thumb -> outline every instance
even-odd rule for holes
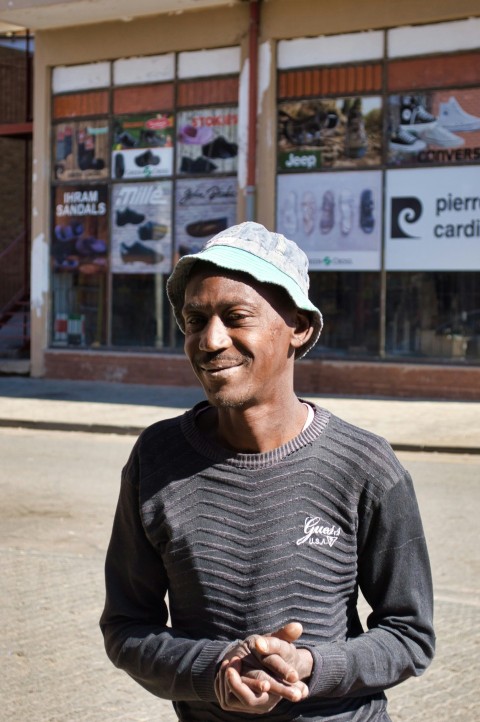
[[[281,640],[291,643],[295,641],[301,636],[303,632],[303,628],[301,624],[297,622],[290,622],[283,627],[277,631],[265,636],[275,637]]]

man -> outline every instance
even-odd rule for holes
[[[125,468],[106,564],[107,597],[101,625],[109,658],[153,694],[172,700],[181,722],[211,722],[252,719],[253,714],[275,722],[337,720],[388,722],[383,690],[425,670],[433,655],[432,594],[428,556],[411,479],[383,439],[343,422],[324,409],[301,401],[293,391],[294,362],[312,348],[321,333],[322,315],[308,298],[307,258],[293,242],[250,221],[219,232],[199,253],[180,258],[166,286],[177,320],[185,336],[185,351],[208,399],[179,417],[155,424],[141,434]],[[359,588],[372,608],[366,633],[362,628],[356,607]],[[167,623],[167,593],[172,624]]]

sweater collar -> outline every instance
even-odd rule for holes
[[[237,453],[221,446],[210,439],[200,432],[195,420],[197,415],[209,407],[208,401],[202,401],[184,414],[181,418],[181,428],[185,437],[190,444],[198,453],[216,463],[225,463],[232,466],[251,469],[265,468],[276,464],[292,454],[310,444],[322,435],[329,422],[330,413],[326,410],[310,403],[314,411],[314,416],[311,423],[295,437],[279,447],[267,452],[257,453]]]

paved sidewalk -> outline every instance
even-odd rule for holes
[[[136,435],[144,428],[155,421],[179,414],[204,397],[201,389],[79,381],[63,381],[22,377],[0,377],[0,426],[86,431]],[[348,421],[386,437],[396,450],[429,450],[480,453],[480,402],[467,402],[313,396],[307,397]]]

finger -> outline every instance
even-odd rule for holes
[[[297,640],[301,636],[303,632],[303,628],[301,624],[297,622],[290,622],[285,625],[280,629],[268,636],[274,637],[288,642],[293,642]]]
[[[277,654],[271,654],[262,656],[261,663],[265,667],[276,677],[290,684],[297,682],[299,679],[298,671],[290,661],[286,660]]]
[[[270,681],[270,694],[273,694],[292,702],[298,702],[304,699],[308,696],[308,689],[303,682],[298,682],[292,685],[284,684],[280,681],[272,678]]]
[[[253,707],[262,705],[267,703],[269,698],[267,691],[263,690],[259,693],[253,691],[233,668],[229,668],[226,672],[226,679],[230,693],[234,695],[242,704]],[[264,680],[256,680],[263,685]]]

